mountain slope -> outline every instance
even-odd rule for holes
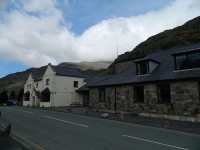
[[[79,63],[71,62],[64,62],[59,64],[59,66],[70,67],[76,67],[83,71],[85,71],[89,69],[95,70],[106,69],[107,69],[112,62],[106,61],[90,62],[89,62],[84,61]]]
[[[137,46],[130,52],[127,52],[123,54],[118,56],[116,60],[115,58],[115,63],[138,57],[144,55],[155,52],[160,51],[161,51],[172,48],[180,47],[193,44],[200,43],[200,16],[199,16],[187,22],[181,26],[179,26],[173,29],[162,32],[149,38],[145,41],[141,43]]]

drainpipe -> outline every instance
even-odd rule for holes
[[[116,85],[115,88],[115,101],[114,105],[115,109],[115,115],[117,111],[116,110],[116,106],[117,108],[116,104],[117,106],[116,101],[116,95],[117,97],[116,90]]]

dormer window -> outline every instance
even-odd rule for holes
[[[175,70],[183,70],[187,69],[200,68],[200,51],[198,50],[192,50],[194,51],[189,51],[180,53],[172,54],[174,55],[175,65]]]
[[[142,62],[136,63],[137,69],[137,73],[138,75],[149,74],[149,62],[147,61]]]
[[[137,75],[139,75],[150,74],[159,64],[160,63],[151,59],[143,59],[145,60],[140,60],[135,62],[136,64],[136,69]]]

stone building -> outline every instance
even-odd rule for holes
[[[149,113],[170,115],[187,116],[191,116],[196,117],[200,112],[200,44],[190,46],[163,51],[150,54],[138,59],[132,60],[132,67],[111,76],[109,76],[97,82],[93,82],[92,84],[88,84],[87,87],[89,91],[89,104],[91,108],[112,111],[112,112],[125,111],[136,113],[140,113],[142,112]],[[123,64],[118,65],[123,69]]]

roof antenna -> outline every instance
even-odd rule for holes
[[[117,33],[117,58],[119,56],[118,43],[118,30]],[[118,26],[118,21],[117,24]]]

